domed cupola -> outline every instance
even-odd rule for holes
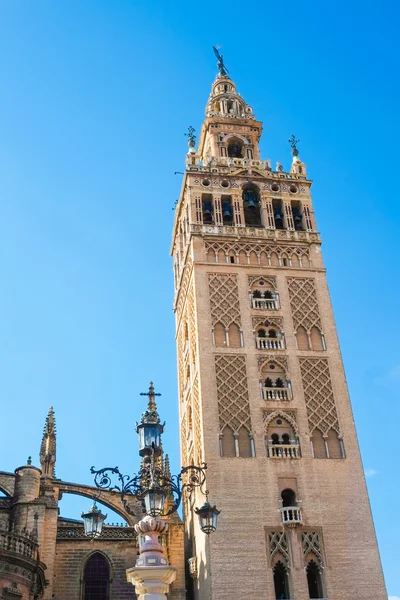
[[[216,117],[248,119],[256,119],[252,112],[252,108],[247,104],[236,90],[236,87],[231,78],[226,75],[219,75],[214,82],[212,86],[212,90],[206,108],[206,117]]]

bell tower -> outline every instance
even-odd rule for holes
[[[315,220],[305,164],[301,160],[294,135],[289,141],[293,152],[289,169],[278,162],[274,171],[269,160],[262,159],[258,148],[263,126],[239,93],[218,53],[219,72],[212,86],[197,150],[193,128],[189,130],[189,147],[180,198],[176,208],[172,246],[174,274],[182,464],[207,462],[207,486],[221,513],[217,534],[205,539],[186,504],[186,549],[189,596],[199,600],[266,599],[387,600],[385,587],[321,252],[321,241]]]

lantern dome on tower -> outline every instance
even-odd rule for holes
[[[255,119],[251,106],[247,104],[241,96],[236,90],[235,82],[227,75],[223,76],[219,75],[214,81],[209,99],[206,108],[206,117],[221,117],[241,119]]]

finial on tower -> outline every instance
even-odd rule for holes
[[[44,476],[51,477],[55,477],[56,447],[56,427],[53,407],[50,407],[44,428],[40,452],[40,457],[41,469]]]
[[[195,148],[194,150],[196,137],[195,133],[195,129],[193,126],[189,126],[188,129],[187,133],[183,134],[188,137],[189,154],[190,153],[195,153]]]
[[[225,77],[228,76],[229,71],[228,70],[224,63],[223,56],[219,51],[219,46],[215,47],[213,45],[213,50],[216,57],[218,61],[217,64],[219,72],[219,76]]]
[[[294,135],[295,134],[292,134],[288,141],[290,144],[292,148],[292,152],[293,156],[297,156],[299,153],[298,149],[297,148],[297,144],[301,141],[297,139],[296,139]]]
[[[157,410],[155,398],[157,396],[161,396],[161,393],[155,393],[153,383],[151,380],[149,387],[149,391],[145,393],[140,393],[141,396],[148,396],[148,407],[146,411],[142,414],[141,419],[141,423],[148,423],[150,422],[159,423],[160,419]]]

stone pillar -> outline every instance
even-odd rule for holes
[[[140,553],[136,562],[136,566],[127,570],[127,580],[135,586],[135,590],[139,600],[166,600],[170,584],[175,580],[177,573],[177,569],[169,565],[163,546],[158,541],[158,537],[166,533],[168,529],[167,523],[161,519],[146,516],[139,523],[135,525],[135,529],[139,536],[144,536],[145,541],[140,547]]]

